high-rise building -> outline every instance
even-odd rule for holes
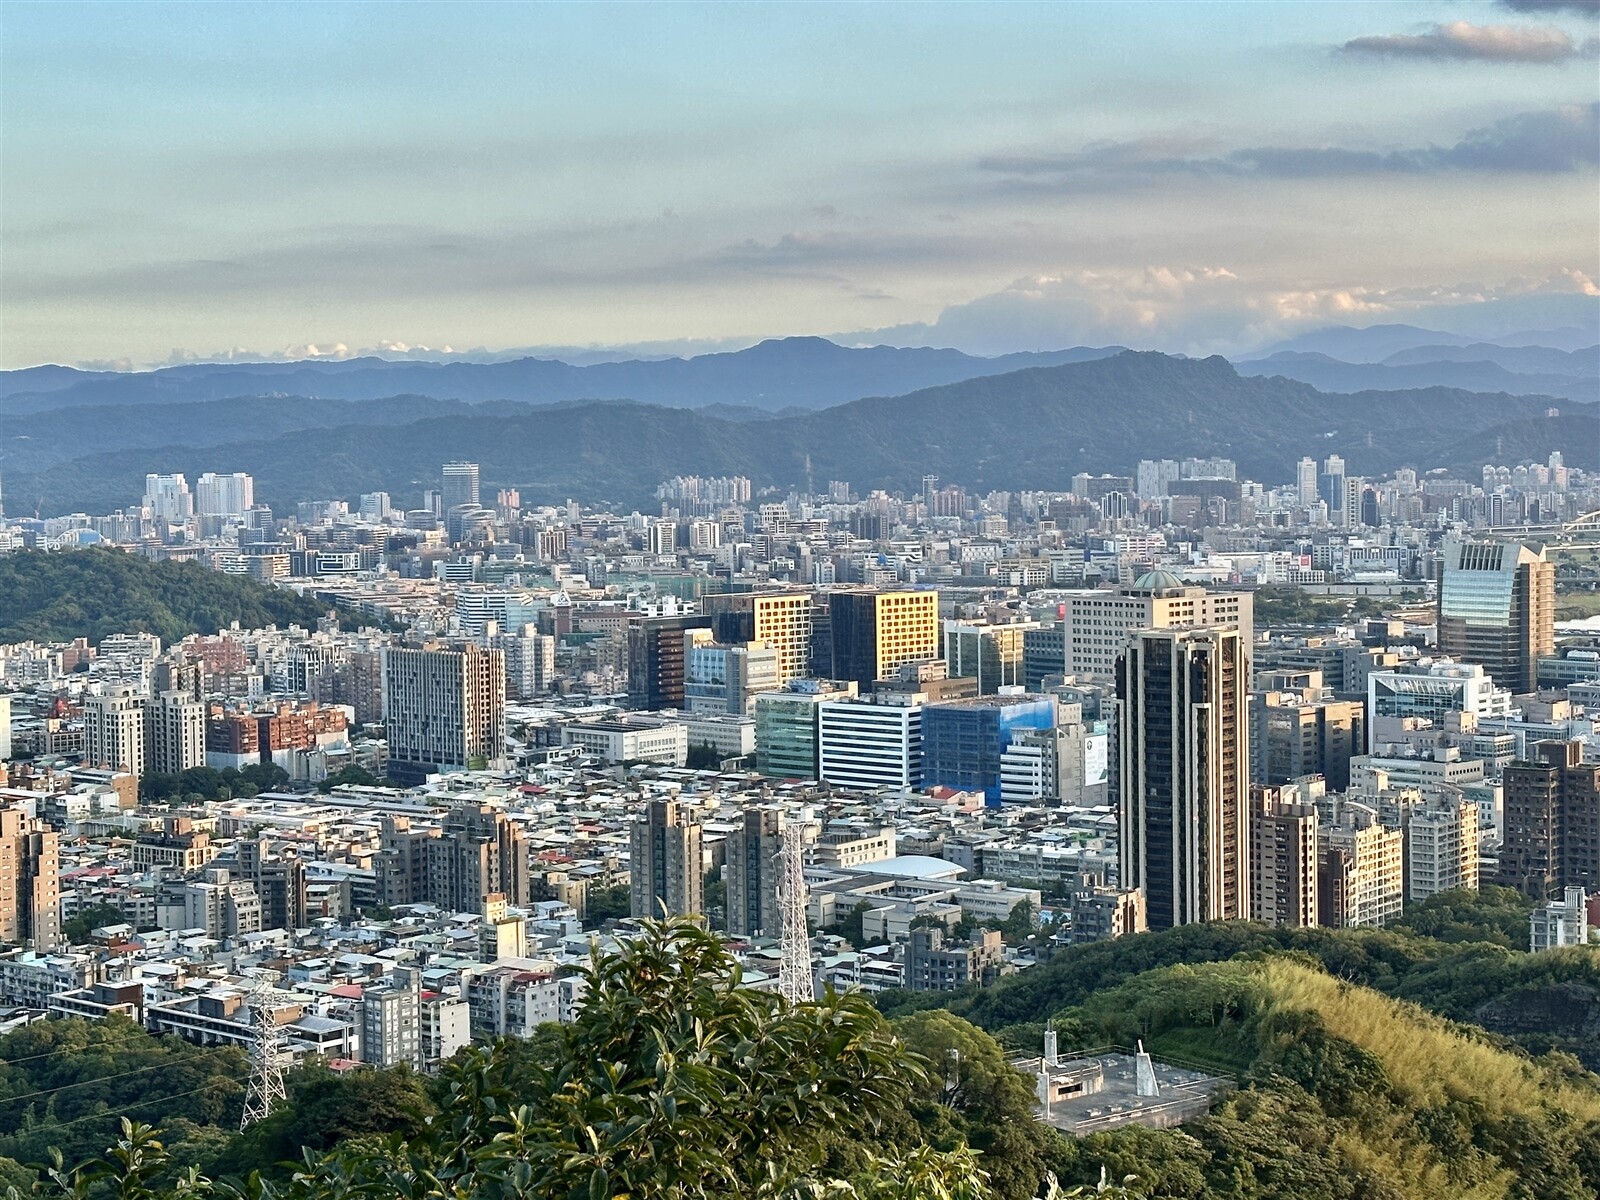
[[[902,664],[937,659],[940,653],[938,598],[936,591],[891,591],[853,590],[828,593],[827,600],[830,618],[833,678],[854,680],[860,689],[867,690],[877,681],[891,678]]]
[[[1344,514],[1347,495],[1345,461],[1339,455],[1331,455],[1324,461],[1318,479],[1319,496],[1328,506],[1330,524],[1341,526],[1347,523]]]
[[[504,654],[507,695],[515,699],[527,699],[543,694],[552,688],[555,677],[555,637],[536,632],[531,626],[526,626],[518,633],[495,633],[489,645]]]
[[[779,778],[818,779],[818,715],[820,704],[856,695],[854,683],[842,687],[827,681],[797,680],[785,688],[763,692],[755,698],[756,769],[761,774]]]
[[[634,917],[693,916],[704,912],[702,831],[698,816],[676,801],[653,800],[633,820],[630,842],[630,874],[631,912]]]
[[[1433,795],[1401,808],[1404,849],[1405,892],[1407,901],[1418,902],[1441,892],[1461,889],[1477,890],[1479,883],[1479,808],[1476,801],[1457,793]]]
[[[718,642],[729,645],[757,642],[771,646],[779,652],[780,684],[805,677],[808,672],[811,650],[813,600],[810,591],[712,594],[702,598],[702,610],[709,617]]]
[[[1296,487],[1298,504],[1303,507],[1310,507],[1315,505],[1318,499],[1318,471],[1315,459],[1304,456],[1297,465]]]
[[[837,786],[860,790],[879,788],[914,789],[921,785],[923,777],[922,722],[923,707],[916,703],[893,703],[862,698],[849,698],[825,702],[818,706],[818,777]]]
[[[383,670],[389,775],[399,781],[416,782],[433,772],[503,764],[505,752],[505,678],[503,653],[469,644],[458,649],[390,647],[384,650]]]
[[[59,836],[47,825],[16,808],[0,808],[0,943],[23,944],[39,950],[54,949],[60,941],[59,902]]]
[[[1120,883],[1145,890],[1149,927],[1156,929],[1203,921],[1246,917],[1250,910],[1248,855],[1248,742],[1245,723],[1248,674],[1245,637],[1237,628],[1144,629],[1133,634],[1118,667],[1117,693],[1120,813]]]
[[[627,627],[628,677],[629,703],[635,709],[684,708],[686,703],[686,664],[689,644],[688,631],[709,628],[710,619],[696,614],[644,618]]]
[[[1253,639],[1253,602],[1249,592],[1216,592],[1186,584],[1170,572],[1156,569],[1139,576],[1131,586],[1113,590],[1077,590],[1064,593],[1061,623],[1065,626],[1065,673],[1108,683],[1116,677],[1116,661],[1127,645],[1131,633],[1138,630],[1189,627],[1231,627],[1239,630],[1247,647]]]
[[[440,826],[414,827],[407,816],[384,817],[381,822],[380,849],[374,865],[378,892],[383,905],[426,903],[451,911],[487,915],[496,896],[501,902],[523,907],[531,902],[532,887],[527,836],[503,811],[487,805],[451,807]]]
[[[1517,695],[1537,689],[1537,658],[1554,652],[1555,565],[1547,560],[1543,549],[1514,541],[1447,540],[1441,551],[1437,612],[1438,652],[1463,662],[1481,665],[1499,686]]]
[[[181,474],[146,474],[143,506],[151,511],[152,518],[159,523],[183,524],[194,515],[194,497],[190,491],[186,477]]]
[[[477,463],[455,461],[444,464],[442,471],[442,487],[439,500],[441,513],[448,513],[453,509],[467,504],[475,508],[481,505],[479,467]]]
[[[1535,761],[1517,761],[1503,769],[1504,823],[1497,881],[1541,902],[1561,895],[1566,888],[1578,887],[1590,892],[1600,891],[1600,764],[1583,763],[1581,742],[1544,741],[1535,746]]]
[[[206,705],[191,694],[178,691],[167,691],[156,694],[144,706],[146,748],[145,753],[146,770],[175,775],[191,768],[206,765]]]
[[[1404,901],[1404,832],[1383,826],[1375,809],[1359,803],[1333,803],[1331,818],[1320,823],[1318,833],[1321,850],[1318,878],[1318,924],[1333,927],[1384,926],[1401,915]]]
[[[1005,688],[1022,688],[1025,683],[1025,636],[1039,627],[1032,621],[1003,624],[982,624],[952,621],[944,624],[944,654],[949,678],[975,678],[979,695],[995,695]]]
[[[1250,821],[1250,919],[1280,926],[1307,927],[1317,925],[1318,836],[1318,814],[1314,803],[1303,797],[1298,786],[1272,787],[1256,785],[1251,788]]]
[[[1342,792],[1349,787],[1351,758],[1362,754],[1366,748],[1365,709],[1360,701],[1342,701],[1323,698],[1311,699],[1293,692],[1259,691],[1251,694],[1251,783],[1278,786],[1309,775],[1322,775],[1331,791]]]
[[[988,805],[999,806],[1005,793],[1004,771],[1009,750],[1026,735],[1055,728],[1057,709],[1054,697],[1010,694],[928,704],[922,708],[922,782],[927,787],[942,786],[958,790],[982,792]]]
[[[253,478],[248,473],[238,472],[224,475],[208,472],[201,475],[197,481],[194,493],[194,508],[196,515],[204,517],[230,517],[242,520],[245,514],[254,505]]]
[[[139,776],[146,772],[145,697],[130,685],[114,685],[107,688],[102,695],[88,697],[85,702],[84,763],[89,766],[107,768]]]
[[[786,820],[784,812],[776,807],[749,807],[743,811],[740,824],[725,841],[726,859],[723,875],[726,886],[726,917],[728,933],[737,937],[776,937],[780,932],[777,886],[781,869],[774,859],[782,847],[782,836]]]

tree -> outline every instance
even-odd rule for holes
[[[326,794],[332,791],[335,787],[352,786],[379,786],[382,781],[365,768],[352,763],[326,778],[318,784],[318,790]]]
[[[596,929],[610,921],[629,916],[631,912],[631,890],[626,884],[589,890],[586,898],[584,924],[586,929]]]
[[[702,743],[689,745],[686,762],[687,769],[696,770],[715,770],[720,766],[721,756],[714,746]]]
[[[62,934],[68,945],[79,945],[87,942],[94,929],[111,925],[123,924],[125,920],[122,910],[114,905],[98,904],[81,911],[62,925]]]

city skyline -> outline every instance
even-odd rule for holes
[[[978,353],[1110,342],[1186,352],[1243,352],[1317,324],[1407,321],[1479,335],[1595,323],[1596,27],[1592,5],[1509,0],[1504,3],[1095,5],[989,6],[405,6],[313,6],[7,5],[4,15],[6,369],[48,361],[134,367],[201,357],[307,357],[597,345],[686,354],[797,332],[868,343],[951,345]]]

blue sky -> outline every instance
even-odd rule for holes
[[[3,290],[0,365],[296,352],[306,345],[470,347],[723,342],[802,332],[958,345],[978,352],[1113,341],[1195,352],[1246,348],[1314,323],[1419,320],[1449,305],[1518,319],[1565,318],[1596,277],[1596,21],[1582,0],[1455,3],[1188,3],[916,5],[28,4],[0,4]]]

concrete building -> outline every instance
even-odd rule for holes
[[[1250,835],[1250,918],[1267,924],[1306,928],[1317,924],[1317,890],[1319,854],[1317,809],[1297,785],[1280,787],[1256,785],[1251,788]]]
[[[479,464],[455,460],[443,465],[442,472],[442,489],[440,495],[441,512],[446,513],[463,505],[479,506],[481,501]]]
[[[963,622],[946,622],[944,626],[944,655],[950,679],[975,679],[979,695],[996,695],[1006,689],[1023,688],[1026,678],[1024,654],[1026,634],[1038,628],[1035,622],[1015,622],[1007,624],[979,624]]]
[[[1538,658],[1554,653],[1555,565],[1547,559],[1542,546],[1506,541],[1450,539],[1441,550],[1437,612],[1438,647],[1441,654],[1483,667],[1498,685],[1517,695],[1537,690]]]
[[[1511,763],[1503,772],[1504,796],[1503,834],[1497,881],[1541,901],[1561,895],[1569,888],[1600,891],[1600,765],[1582,762],[1582,742],[1541,742],[1535,747],[1536,761]]]
[[[1587,903],[1587,897],[1583,888],[1571,887],[1564,889],[1562,898],[1536,907],[1530,916],[1530,950],[1535,952],[1569,946],[1586,946],[1590,942]]]
[[[206,707],[203,702],[184,692],[170,691],[156,694],[145,704],[146,770],[175,775],[191,768],[206,765]]]
[[[856,696],[854,683],[842,686],[832,681],[797,680],[781,690],[765,692],[755,698],[756,769],[760,774],[777,778],[818,779],[818,712],[821,704]]]
[[[1404,901],[1404,835],[1401,830],[1384,828],[1376,811],[1367,805],[1332,802],[1331,819],[1321,822],[1318,833],[1322,849],[1318,883],[1318,924],[1332,927],[1385,926],[1400,915]]]
[[[1216,592],[1187,584],[1166,570],[1152,570],[1139,577],[1132,586],[1114,590],[1069,591],[1063,594],[1061,623],[1064,627],[1065,655],[1063,673],[1108,682],[1116,679],[1116,664],[1134,630],[1186,627],[1219,627],[1239,630],[1247,647],[1253,639],[1253,604],[1249,592]]]
[[[780,931],[777,889],[780,868],[774,859],[781,849],[786,813],[778,807],[749,807],[744,810],[739,825],[726,839],[723,877],[726,887],[726,919],[728,932],[735,937],[777,937]]]
[[[1004,963],[1004,945],[999,931],[990,929],[979,930],[965,945],[946,945],[943,930],[931,927],[920,927],[910,931],[910,938],[905,951],[905,987],[912,991],[955,991],[972,984],[989,984],[1001,974]]]
[[[59,892],[60,861],[58,836],[48,825],[12,806],[0,808],[0,942],[42,950],[52,950],[60,943]]]
[[[1453,795],[1437,794],[1402,806],[1400,813],[1404,844],[1405,895],[1408,902],[1417,902],[1441,892],[1459,889],[1477,890],[1479,883],[1479,806],[1475,801],[1457,793]]]
[[[362,996],[362,1060],[381,1069],[404,1065],[420,1071],[424,1066],[421,1007],[420,972],[412,968],[396,968],[390,980],[365,987]]]
[[[1237,628],[1176,628],[1135,631],[1118,666],[1118,723],[1120,814],[1119,878],[1122,886],[1145,890],[1149,926],[1155,930],[1193,922],[1246,917],[1250,911],[1248,856],[1248,745],[1246,715],[1248,669],[1243,635]]]
[[[811,652],[813,601],[811,592],[789,592],[712,594],[702,598],[702,610],[710,618],[717,642],[727,645],[761,643],[778,650],[779,684],[803,678],[808,674]]]
[[[675,801],[653,800],[633,820],[630,832],[630,872],[631,912],[634,917],[687,916],[698,915],[704,912],[702,828],[697,814]]]
[[[1003,770],[1008,750],[1025,736],[1055,728],[1057,705],[1054,697],[1016,693],[929,704],[922,709],[923,785],[982,792],[988,805],[1001,804],[1004,792]],[[1019,761],[1015,756],[1011,762],[1014,792]]]
[[[818,707],[818,778],[835,785],[860,790],[881,788],[916,790],[923,780],[922,706],[915,703],[892,703],[854,697],[821,703]]]
[[[1278,785],[1311,775],[1323,776],[1332,792],[1350,787],[1350,759],[1366,749],[1365,710],[1361,702],[1314,698],[1290,691],[1258,691],[1251,694],[1251,782],[1259,785]]]
[[[577,747],[610,763],[630,763],[651,762],[680,767],[686,765],[690,743],[688,726],[681,721],[669,721],[657,724],[627,721],[601,721],[567,724],[562,729],[562,745]]]
[[[853,681],[865,692],[877,681],[892,678],[904,663],[928,661],[940,657],[938,594],[934,591],[895,591],[855,590],[828,593],[833,677]]]
[[[459,649],[390,647],[384,650],[383,669],[389,776],[399,781],[413,784],[431,773],[503,764],[505,755],[505,678],[503,653],[469,644]]]
[[[1369,749],[1394,739],[1390,727],[1407,718],[1422,718],[1442,728],[1451,713],[1467,713],[1479,719],[1507,717],[1512,713],[1512,694],[1497,683],[1480,664],[1426,661],[1396,670],[1375,671],[1368,675],[1367,718]]]
[[[87,697],[84,706],[84,761],[86,765],[121,771],[139,777],[147,770],[145,720],[146,697],[130,685],[111,685],[101,694]]]

